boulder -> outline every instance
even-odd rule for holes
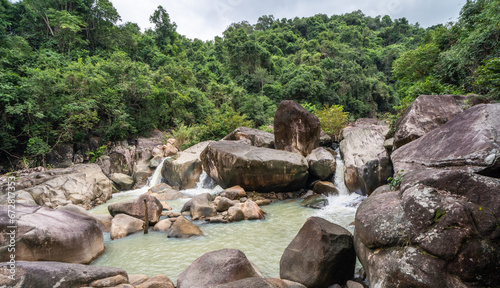
[[[16,173],[11,176],[16,176],[16,203],[42,206],[52,208],[69,204],[74,204],[82,207],[86,209],[90,209],[95,206],[105,203],[112,195],[112,183],[96,164],[78,164],[71,168],[59,169],[51,169],[46,171],[31,173]],[[2,191],[7,191],[8,180],[7,177],[0,177],[0,187]],[[0,203],[7,204],[7,195],[5,194],[0,196]]]
[[[149,280],[149,276],[142,274],[133,274],[129,275],[129,283],[134,286],[137,286]]]
[[[388,153],[384,147],[385,137],[389,130],[387,125],[372,124],[366,123],[367,119],[363,119],[366,121],[359,121],[357,125],[343,129],[344,139],[340,144],[340,151],[345,163],[345,184],[350,191],[361,191],[364,195],[369,195],[377,188],[382,185],[386,184],[387,178],[393,175]]]
[[[451,170],[435,169],[416,170],[405,174],[399,191],[379,192],[370,196],[360,205],[356,214],[355,229],[355,244],[358,256],[367,274],[372,287],[493,287],[500,282],[500,246],[500,216],[499,202],[500,179],[485,176],[473,173],[467,167],[461,168],[455,167]]]
[[[170,279],[170,278],[164,275],[158,275],[148,279],[148,280],[140,284],[135,286],[135,288],[175,288],[174,284],[173,283]]]
[[[494,104],[481,104],[473,107],[456,116],[445,124],[433,130],[416,140],[394,151],[391,156],[395,171],[403,170],[407,172],[428,168],[455,167],[465,166],[472,171],[496,177],[500,174],[500,134],[500,103]]]
[[[134,184],[134,179],[130,176],[124,174],[118,173],[112,173],[109,178],[116,185],[118,189],[123,190],[130,190],[133,188]]]
[[[250,140],[251,145],[257,147],[274,148],[274,134],[266,132],[257,129],[242,127],[240,127],[235,130],[223,138],[223,140],[238,141],[247,139]]]
[[[329,202],[326,196],[318,194],[314,194],[310,196],[309,196],[303,200],[301,204],[302,206],[316,209],[320,209],[328,205]]]
[[[195,188],[202,172],[202,164],[200,159],[200,155],[203,151],[212,141],[205,141],[197,144],[179,153],[177,157],[165,161],[162,171],[162,175],[169,185],[178,187],[182,190]]]
[[[394,150],[421,137],[431,131],[441,126],[453,118],[454,116],[463,112],[465,107],[465,100],[468,98],[464,96],[448,95],[421,95],[407,108],[403,116],[396,122],[396,129],[394,137]]]
[[[299,283],[287,280],[272,278],[251,277],[236,281],[216,286],[218,288],[243,288],[241,287],[248,288],[307,288],[307,287]]]
[[[352,234],[345,229],[322,218],[314,217],[310,217],[305,223],[297,235],[287,247],[282,256],[280,262],[280,278],[297,282],[309,287],[328,287],[334,284],[345,284],[348,280],[353,279],[356,260]]]
[[[210,143],[201,155],[204,169],[211,178],[221,187],[226,188],[238,185],[247,190],[252,190],[261,192],[276,191],[295,191],[305,187],[308,175],[308,167],[306,159],[299,154],[266,148],[261,148],[225,141]]]
[[[73,204],[69,204],[65,206],[59,206],[55,209],[59,210],[63,210],[68,211],[82,215],[87,217],[91,217],[98,221],[99,228],[104,232],[109,232],[109,228],[110,230],[112,216],[108,215],[95,215],[88,212],[88,211],[81,207]]]
[[[231,207],[235,205],[235,203],[229,199],[225,197],[222,197],[219,201],[216,208],[217,212],[222,212],[226,211]]]
[[[238,200],[243,197],[247,197],[246,191],[240,186],[234,186],[223,190],[220,194],[220,196],[225,197],[231,200]]]
[[[313,189],[314,193],[323,195],[327,196],[338,195],[339,193],[337,189],[333,183],[332,182],[324,181],[317,181]]]
[[[225,249],[206,253],[197,259],[184,271],[180,274],[177,280],[177,288],[211,287],[251,277],[262,277],[261,273],[254,264],[250,262],[242,251],[233,249]]]
[[[241,208],[237,206],[233,206],[228,209],[228,214],[230,221],[237,222],[241,221],[245,219],[245,215]]]
[[[162,159],[166,157],[169,157],[174,156],[178,153],[178,149],[171,144],[172,143],[168,143],[163,145],[158,145],[153,148],[152,153],[153,157],[158,157]]]
[[[194,224],[188,220],[183,216],[179,216],[172,226],[168,235],[169,238],[187,238],[199,236],[203,236],[204,235],[202,231]]]
[[[153,230],[153,231],[166,232],[171,229],[172,223],[169,219],[165,219],[158,222],[158,223],[154,225]]]
[[[127,279],[127,273],[122,269],[107,267],[101,267],[88,265],[53,262],[46,262],[44,261],[36,262],[16,261],[15,274],[14,280],[7,278],[11,275],[9,271],[9,263],[0,263],[0,286],[5,287],[53,287],[64,288],[87,287],[95,281],[103,279],[109,279],[113,277],[123,279]]]
[[[123,238],[131,234],[138,232],[143,231],[144,227],[144,221],[128,215],[124,214],[118,214],[112,220],[110,232],[110,236],[112,240]]]
[[[163,158],[160,156],[156,156],[152,159],[151,159],[148,166],[150,167],[148,168],[155,169],[163,162]]]
[[[321,131],[319,119],[296,102],[291,100],[286,100],[281,102],[275,114],[274,123],[275,148],[279,150],[286,150],[284,151],[299,153],[305,156],[309,155],[313,150],[320,146],[320,133]]]
[[[128,280],[127,276],[123,275],[114,275],[116,276],[112,276],[105,278],[96,280],[92,282],[91,282],[89,286],[94,287],[115,287],[122,284],[127,284]]]
[[[150,224],[154,224],[158,222],[160,217],[163,210],[163,206],[159,200],[152,196],[147,194],[143,194],[136,200],[131,200],[123,202],[111,204],[108,206],[108,210],[113,217],[119,214],[126,214],[144,221],[145,215],[144,199],[147,201],[148,217]]]
[[[101,228],[102,231],[107,233],[110,232],[111,226],[111,222],[113,218],[111,215],[91,214],[90,214],[93,218],[97,220],[100,228]]]
[[[15,210],[15,214],[17,221],[17,232],[15,232],[15,249],[16,261],[53,261],[88,264],[98,257],[104,250],[103,234],[95,219],[84,215],[62,210],[56,210],[44,207],[16,204]],[[8,206],[0,205],[0,261],[8,262],[11,253],[8,253],[9,246],[12,242],[12,236],[9,219],[10,211]]]
[[[214,207],[211,205],[212,197],[209,193],[203,193],[192,198],[192,199],[185,203],[181,210],[181,212],[189,211],[191,216],[194,220],[198,220],[198,219],[211,217],[216,215],[217,213]]]
[[[253,201],[249,199],[244,202],[245,203],[240,203],[236,204],[243,212],[245,221],[246,220],[255,220],[264,219],[265,217],[265,212]]]
[[[314,149],[306,158],[309,166],[309,171],[311,175],[321,180],[330,180],[334,174],[336,169],[336,163],[335,154],[334,150],[330,151],[322,147]]]

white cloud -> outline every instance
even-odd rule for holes
[[[336,0],[243,0],[184,0],[180,1],[154,0],[111,0],[116,9],[122,17],[123,22],[135,22],[143,29],[151,27],[148,19],[158,5],[162,5],[168,12],[172,21],[177,23],[177,30],[180,34],[185,35],[189,38],[199,38],[203,40],[212,40],[214,36],[219,35],[232,23],[246,20],[251,23],[255,23],[260,16],[273,14],[276,18],[288,18],[312,16],[319,13],[328,15],[348,13],[357,10],[361,10],[368,16],[389,15],[394,19],[405,17],[412,23],[420,22],[421,26],[426,27],[456,19],[462,6],[465,4],[466,0],[381,0],[377,1],[359,0],[342,1]]]

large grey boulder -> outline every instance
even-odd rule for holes
[[[249,139],[252,146],[268,148],[274,148],[274,134],[266,132],[256,129],[243,127],[239,127],[229,134],[222,139],[225,140],[240,141],[242,140]]]
[[[163,206],[159,200],[152,196],[148,194],[143,194],[137,200],[132,200],[111,204],[107,207],[110,214],[114,217],[119,214],[126,214],[141,220],[144,220],[145,216],[145,211],[144,200],[146,200],[148,212],[149,223],[153,225],[158,222],[160,217],[163,210]]]
[[[195,188],[200,176],[203,172],[202,167],[202,163],[200,159],[200,155],[209,144],[214,141],[205,141],[197,144],[179,153],[178,156],[168,160],[163,164],[162,175],[169,185],[178,187],[182,190]]]
[[[80,214],[62,210],[56,210],[44,207],[16,204],[15,212],[17,229],[15,232],[15,249],[16,261],[54,261],[87,264],[91,262],[104,252],[104,246],[103,235],[96,220],[93,218]],[[12,230],[9,215],[9,208],[5,205],[0,205],[0,261],[8,262],[10,259],[9,247],[10,249]]]
[[[414,171],[405,174],[399,191],[381,191],[373,194],[364,201],[357,210],[355,224],[355,243],[357,254],[367,274],[372,287],[494,287],[500,282],[500,228],[499,206],[500,200],[500,179],[472,173],[467,167],[455,168],[449,170],[439,169],[426,169]]]
[[[391,156],[395,171],[403,170],[407,172],[428,168],[453,167],[466,166],[474,171],[493,176],[500,175],[500,137],[500,103],[495,104],[481,104],[473,107],[456,116],[450,121],[438,128],[431,131],[420,138],[394,151]]]
[[[356,255],[354,250],[353,237],[351,233],[345,229],[322,218],[314,217],[310,217],[305,223],[297,235],[287,247],[282,256],[280,262],[280,278],[297,282],[309,287],[315,287],[326,288],[336,284],[344,284],[349,280],[353,278],[356,260]]]
[[[250,262],[242,251],[233,249],[224,249],[207,253],[197,259],[184,271],[180,274],[177,280],[177,288],[211,287],[247,278],[254,277],[262,277],[261,273],[254,264]]]
[[[396,122],[396,129],[394,137],[394,150],[421,137],[431,131],[441,126],[453,118],[454,116],[463,112],[466,100],[469,98],[465,96],[447,95],[421,95],[409,106],[402,117]]]
[[[96,164],[78,164],[71,168],[52,169],[40,172],[15,174],[16,178],[16,202],[31,205],[37,205],[52,208],[69,204],[74,204],[82,207],[86,209],[90,209],[95,206],[105,203],[112,195],[112,183]],[[7,204],[7,189],[8,181],[7,177],[0,177],[0,186],[1,190],[0,203]]]
[[[311,154],[306,157],[309,167],[309,171],[311,175],[321,180],[330,180],[334,174],[336,169],[336,165],[335,152],[332,150],[330,151],[322,147],[320,147],[313,150]]]
[[[319,119],[296,102],[291,100],[286,100],[281,102],[275,114],[274,121],[275,148],[279,150],[283,150],[291,152],[299,153],[305,156],[309,155],[313,150],[320,146],[320,135],[321,131]]]
[[[369,195],[378,187],[386,183],[388,177],[393,176],[392,167],[389,156],[384,146],[385,137],[389,131],[389,127],[385,124],[377,122],[373,123],[369,122],[367,118],[351,127],[345,128],[343,132],[344,138],[340,144],[340,151],[345,163],[345,184],[350,191],[361,191],[364,195]]]
[[[260,148],[227,141],[220,141],[209,144],[203,152],[201,156],[203,164],[203,168],[212,179],[221,187],[226,188],[238,185],[248,191],[270,192],[268,191],[283,192],[296,191],[305,187],[308,175],[308,167],[306,159],[298,153],[294,153],[265,148]]]
[[[123,269],[107,267],[102,267],[78,264],[74,264],[55,262],[46,262],[44,261],[36,262],[16,261],[15,275],[14,280],[9,279],[10,273],[9,263],[0,263],[0,287],[52,287],[65,288],[88,287],[92,284],[104,279],[119,278],[123,279],[128,282],[128,275]]]
[[[123,190],[130,190],[132,189],[134,185],[134,181],[133,177],[130,176],[125,174],[117,173],[112,173],[109,178],[116,185],[118,189]]]

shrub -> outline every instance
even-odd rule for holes
[[[343,111],[343,106],[337,105],[331,106],[324,106],[322,110],[316,110],[315,113],[319,120],[323,131],[329,135],[336,141],[340,140],[341,133],[347,122],[348,121],[349,113]]]

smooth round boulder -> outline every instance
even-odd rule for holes
[[[111,204],[108,206],[108,210],[113,217],[119,214],[126,214],[141,220],[144,220],[145,216],[145,209],[144,200],[146,200],[146,204],[148,211],[148,219],[150,224],[154,224],[158,222],[160,217],[163,210],[163,206],[160,201],[156,198],[146,193],[142,195],[136,200],[125,201],[123,202]]]
[[[231,200],[239,200],[240,198],[247,197],[246,191],[240,186],[233,186],[222,191],[220,194],[221,197],[225,197]]]
[[[132,189],[134,185],[134,181],[133,177],[130,176],[125,174],[119,173],[112,173],[109,178],[116,185],[118,189],[123,190],[130,190]]]
[[[333,183],[332,182],[324,181],[318,181],[314,186],[313,191],[315,192],[314,193],[323,195],[327,196],[331,196],[338,195],[339,193],[337,189]]]
[[[253,201],[249,199],[242,203],[238,203],[237,205],[242,211],[244,215],[244,219],[247,220],[255,220],[264,219],[265,217],[265,212]]]
[[[333,150],[329,151],[329,150],[322,147],[318,147],[311,152],[311,154],[306,157],[309,167],[309,171],[311,175],[321,180],[330,180],[334,174],[336,169],[336,164],[335,153]]]
[[[56,210],[44,207],[15,204],[16,228],[9,228],[12,224],[9,220],[9,216],[13,211],[7,205],[0,205],[0,235],[4,235],[0,239],[0,261],[5,262],[10,261],[9,248],[15,247],[15,261],[51,261],[86,264],[91,262],[104,252],[104,243],[102,231],[94,218],[80,214],[62,210]]]
[[[233,206],[228,209],[228,215],[230,220],[234,222],[237,222],[242,221],[245,219],[245,215],[240,207],[236,206]]]
[[[210,143],[201,155],[204,170],[215,182],[223,188],[226,188],[238,185],[247,191],[270,192],[270,191],[281,192],[297,191],[305,187],[308,176],[308,167],[306,159],[300,154],[266,148],[255,147],[228,141],[221,141]]]
[[[218,211],[216,212],[222,212],[226,211],[231,207],[235,205],[235,203],[229,199],[225,197],[221,197],[221,198],[217,204],[216,210]]]
[[[110,238],[113,240],[123,238],[131,234],[138,232],[143,231],[144,227],[144,221],[128,215],[124,214],[117,214],[113,219],[111,225],[110,234]]]
[[[235,281],[246,278],[255,277],[262,277],[261,273],[255,265],[247,259],[246,255],[242,251],[233,249],[223,249],[216,251],[210,252],[203,255],[197,259],[184,271],[180,274],[177,280],[177,288],[211,287]]]
[[[153,231],[165,232],[169,231],[172,225],[172,222],[168,219],[167,219],[159,221],[153,228]]]

